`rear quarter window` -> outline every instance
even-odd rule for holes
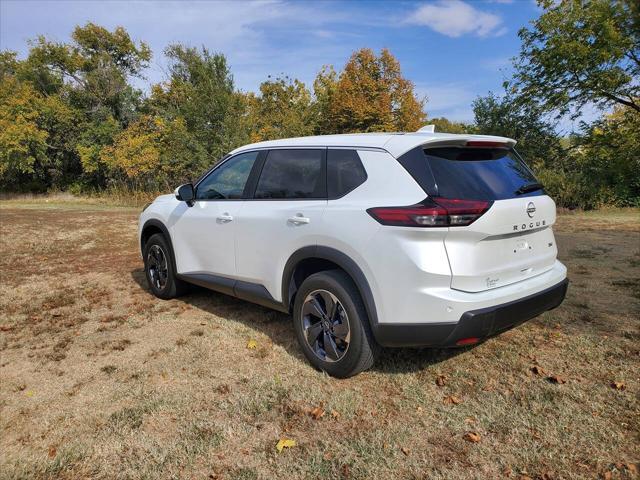
[[[327,181],[328,199],[334,199],[339,198],[352,191],[366,181],[367,175],[356,150],[348,150],[328,149],[327,156]]]

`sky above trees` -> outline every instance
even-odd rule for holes
[[[453,120],[469,121],[473,119],[472,100],[491,91],[501,92],[503,79],[510,76],[510,58],[518,54],[520,44],[516,31],[541,13],[533,0],[507,0],[485,1],[439,0],[428,2],[302,2],[279,0],[260,2],[158,2],[31,1],[3,0],[0,4],[0,48],[18,51],[21,58],[28,52],[27,40],[43,34],[51,40],[66,41],[74,27],[91,21],[111,29],[117,26],[124,26],[134,39],[146,41],[155,55],[145,76],[152,82],[140,81],[140,88],[164,79],[167,68],[162,52],[166,46],[177,41],[194,46],[203,46],[227,56],[237,87],[246,91],[256,91],[267,76],[290,75],[310,85],[323,64],[344,65],[353,51],[363,47],[375,49],[389,48],[402,64],[404,76],[414,82],[418,94],[428,96],[426,109],[430,117],[444,116]]]

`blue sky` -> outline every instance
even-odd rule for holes
[[[163,80],[165,63],[162,52],[169,43],[180,42],[194,46],[203,46],[227,56],[237,85],[241,90],[256,90],[260,82],[271,76],[286,74],[300,79],[310,87],[316,74],[324,64],[333,64],[339,71],[354,50],[365,46],[377,50],[386,47],[400,60],[404,75],[415,83],[417,92],[428,97],[426,108],[429,117],[444,116],[454,120],[472,121],[471,101],[491,90],[500,93],[503,79],[509,75],[509,59],[518,53],[520,44],[516,31],[539,15],[540,11],[533,0],[443,0],[412,2],[406,1],[272,1],[242,2],[207,1],[189,2],[152,1],[140,2],[106,1],[60,1],[0,0],[0,48],[15,50],[23,57],[27,50],[27,40],[41,34],[58,41],[66,41],[75,25],[91,21],[110,28],[124,26],[135,40],[146,40],[155,54],[147,75],[152,83]]]

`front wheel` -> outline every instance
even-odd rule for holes
[[[349,276],[338,270],[319,272],[310,276],[304,281],[296,294],[293,313],[295,330],[300,344],[308,360],[317,368],[335,377],[346,378],[357,374],[369,368],[374,364],[379,348],[371,332],[365,308],[358,290]]]
[[[174,298],[184,293],[187,289],[187,284],[176,277],[176,273],[173,266],[174,264],[169,246],[167,241],[163,235],[158,233],[151,236],[145,245],[143,254],[144,260],[146,278],[152,293],[157,297],[163,299],[169,299]]]

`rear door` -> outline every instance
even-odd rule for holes
[[[437,197],[465,200],[483,200],[492,202],[488,211],[467,227],[451,227],[445,238],[445,245],[452,273],[451,287],[468,292],[478,292],[506,285],[535,276],[552,268],[558,253],[551,227],[555,222],[555,204],[538,184],[533,174],[513,149],[506,147],[486,146],[471,147],[453,146],[428,148],[424,151],[437,186]]]
[[[236,258],[238,279],[263,285],[276,301],[281,299],[280,285],[282,272],[286,262],[293,252],[300,248],[317,244],[317,238],[321,228],[322,216],[327,204],[326,175],[326,149],[310,148],[312,149],[274,149],[267,153],[252,199],[247,199],[240,210],[236,227]]]

